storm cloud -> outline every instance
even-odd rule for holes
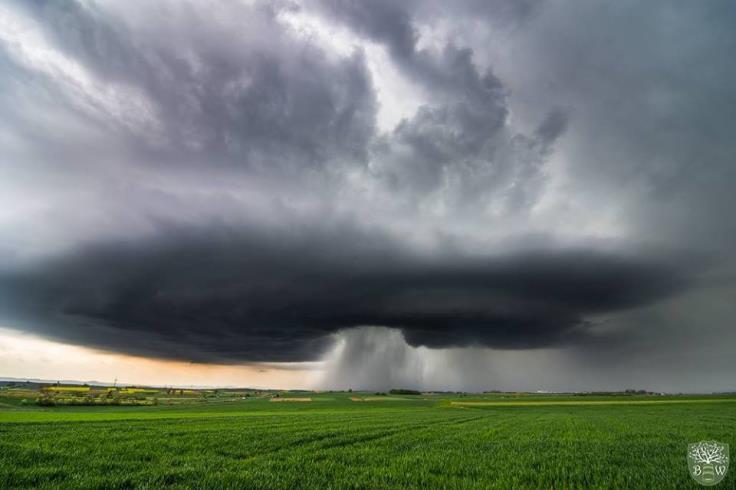
[[[322,359],[348,329],[376,327],[414,348],[514,351],[561,349],[569,359],[610,374],[626,359],[664,369],[680,357],[725,373],[721,359],[736,342],[732,326],[736,230],[726,211],[733,205],[735,123],[729,111],[735,96],[733,8],[726,3],[691,4],[496,0],[485,2],[303,0],[290,2],[7,2],[0,7],[0,315],[2,325],[59,340],[125,353],[199,362],[304,361]],[[370,333],[356,335],[348,351],[373,338]],[[709,350],[701,339],[718,337],[719,343]]]
[[[27,322],[49,336],[132,353],[202,361],[307,361],[320,357],[329,333],[356,326],[382,326],[402,329],[409,344],[436,347],[477,345],[506,348],[528,348],[585,342],[590,325],[587,316],[645,305],[680,291],[691,278],[661,258],[628,256],[589,250],[532,250],[489,257],[467,256],[452,250],[441,250],[419,257],[395,239],[346,226],[281,231],[204,229],[193,231],[172,229],[162,239],[122,245],[118,243],[91,246],[4,277],[0,285],[4,314]]]

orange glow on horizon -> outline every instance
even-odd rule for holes
[[[110,383],[117,379],[119,384],[130,384],[160,386],[204,386],[223,387],[227,386],[286,389],[310,388],[314,385],[315,377],[321,367],[321,363],[253,363],[236,365],[206,364],[154,359],[115,353],[48,340],[34,335],[6,328],[0,328],[0,377],[31,378],[54,380],[94,381]]]

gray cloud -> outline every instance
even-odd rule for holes
[[[419,258],[394,238],[348,225],[301,227],[286,232],[282,230],[205,228],[197,230],[170,227],[159,240],[91,246],[0,278],[4,315],[22,320],[30,328],[58,338],[140,354],[208,361],[267,360],[315,360],[322,352],[327,335],[343,328],[378,325],[402,329],[409,344],[437,347],[476,345],[510,348],[529,348],[584,342],[590,325],[585,316],[628,309],[666,298],[687,286],[693,274],[669,259],[590,250],[532,250],[493,257],[475,257],[444,249]]]
[[[46,40],[64,56],[78,63],[103,86],[128,89],[142,98],[141,108],[121,103],[122,115],[103,110],[86,111],[90,101],[68,100],[68,104],[90,123],[108,126],[108,132],[133,158],[150,165],[159,162],[246,166],[267,173],[280,169],[293,174],[308,168],[363,159],[373,131],[376,106],[371,81],[360,52],[349,58],[331,59],[317,47],[289,35],[274,17],[279,13],[268,6],[232,7],[231,18],[210,24],[200,22],[194,5],[177,7],[171,3],[152,8],[151,17],[139,25],[97,6],[79,3],[38,2],[19,4],[19,9],[36,21]],[[69,97],[68,89],[46,74],[29,73],[15,63],[7,68],[33,78],[50,90],[57,91],[61,101]],[[149,127],[122,124],[127,111],[144,110],[150,115]],[[248,18],[250,31],[244,35],[238,17]]]
[[[399,329],[409,346],[566,349],[568,358],[622,379],[620,358],[661,359],[659,372],[687,349],[693,362],[710,355],[692,332],[717,335],[721,354],[735,345],[727,299],[733,294],[735,227],[725,216],[733,201],[734,64],[733,7],[724,3],[693,4],[577,3],[564,1],[366,2],[308,0],[240,5],[219,2],[8,2],[0,7],[0,146],[0,318],[3,324],[86,345],[167,358],[233,362],[318,359],[348,327],[375,326]],[[418,100],[388,129],[377,121],[403,83]]]
[[[328,15],[347,24],[357,33],[385,46],[399,69],[430,94],[430,102],[420,107],[413,117],[404,120],[378,145],[374,155],[372,169],[398,191],[414,191],[418,200],[433,192],[442,193],[453,207],[465,210],[469,206],[488,206],[490,198],[501,205],[506,213],[527,210],[535,204],[543,179],[542,165],[545,154],[565,129],[565,114],[558,109],[551,111],[534,135],[528,136],[514,132],[508,125],[507,89],[491,70],[480,71],[473,60],[474,54],[470,48],[460,48],[449,42],[441,49],[417,48],[419,37],[408,9],[420,9],[424,6],[390,2],[365,3],[339,0],[331,0],[318,3]],[[514,11],[520,19],[532,10],[520,4],[513,8],[504,2],[488,3],[487,12],[510,13]],[[483,10],[478,3],[458,4],[455,14]],[[444,10],[440,5],[431,5],[432,9]]]

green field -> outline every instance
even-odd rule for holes
[[[727,397],[547,396],[453,396],[447,395],[382,397],[367,393],[283,394],[287,397],[310,397],[311,401],[273,403],[269,397],[215,399],[197,403],[148,406],[20,406],[14,399],[0,397],[0,488],[159,488],[166,485],[178,488],[690,488],[699,488],[689,477],[686,460],[687,443],[713,438],[736,448],[736,399]],[[735,469],[716,488],[736,487]]]

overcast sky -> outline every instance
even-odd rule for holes
[[[736,62],[736,6],[731,2],[504,0],[482,1],[313,0],[268,2],[10,1],[0,4],[0,324],[16,334],[136,358],[223,366],[322,361],[324,386],[383,387],[398,383],[433,388],[577,389],[644,388],[691,391],[736,389],[735,347],[736,206]]]

